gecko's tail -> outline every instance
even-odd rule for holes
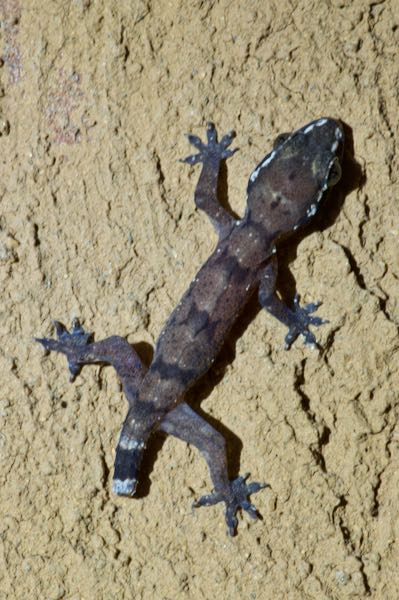
[[[116,454],[114,470],[114,475],[112,488],[114,493],[125,496],[132,496],[135,494],[138,478],[138,473],[145,444],[144,440],[138,440],[130,437],[122,430],[118,445],[116,449]]]

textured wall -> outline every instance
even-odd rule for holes
[[[397,1],[179,1],[0,0],[1,29],[0,110],[0,372],[0,599],[30,600],[227,599],[319,600],[398,597],[399,513],[398,339],[399,305],[398,75],[399,5]],[[223,132],[235,127],[240,151],[228,163],[229,202],[237,213],[244,212],[247,176],[280,134],[321,116],[340,118],[352,129],[355,164],[347,157],[342,185],[334,191],[324,215],[306,237],[282,250],[281,287],[291,293],[293,277],[303,298],[323,300],[319,313],[331,322],[318,331],[322,352],[308,350],[299,339],[288,353],[283,350],[284,328],[252,303],[213,369],[193,394],[228,438],[232,465],[271,485],[255,497],[264,521],[251,522],[244,515],[236,538],[227,538],[221,506],[191,511],[191,501],[211,489],[205,464],[195,450],[178,441],[155,436],[144,465],[141,498],[129,501],[110,494],[115,442],[127,408],[113,370],[87,367],[72,386],[62,356],[45,356],[32,337],[51,333],[51,318],[66,322],[78,315],[98,339],[117,332],[133,342],[154,343],[162,325],[200,265],[211,252],[215,238],[207,218],[194,209],[193,192],[198,173],[177,161],[191,151],[182,133],[190,131],[203,136],[205,122],[212,119]]]

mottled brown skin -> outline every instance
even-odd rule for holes
[[[322,319],[311,315],[319,304],[299,305],[297,295],[290,310],[275,293],[277,270],[275,245],[280,239],[305,224],[313,217],[326,190],[338,181],[344,139],[341,124],[331,119],[319,119],[292,133],[279,136],[271,153],[267,155],[250,176],[248,187],[248,204],[244,218],[237,221],[217,202],[217,188],[220,163],[235,152],[229,148],[234,134],[228,134],[218,143],[214,125],[208,125],[206,145],[193,135],[188,137],[199,153],[184,160],[189,164],[202,163],[202,170],[195,193],[195,205],[206,212],[220,236],[216,249],[200,270],[165,325],[158,339],[151,365],[146,369],[133,349],[122,337],[114,336],[96,343],[76,320],[69,333],[61,323],[55,322],[58,339],[39,339],[46,349],[65,353],[73,379],[85,363],[105,363],[113,365],[120,378],[130,407],[117,445],[113,489],[117,494],[132,496],[135,492],[141,458],[149,436],[154,430],[159,429],[194,445],[200,450],[208,464],[215,492],[196,501],[196,506],[208,505],[223,501],[226,506],[226,520],[229,533],[233,536],[237,524],[236,513],[241,507],[255,519],[258,513],[247,497],[265,487],[258,483],[246,483],[246,475],[229,482],[224,438],[184,402],[186,392],[211,366],[225,341],[231,327],[256,287],[261,305],[287,326],[286,349],[302,334],[306,344],[312,346],[316,344],[314,336],[309,330],[309,325],[322,325]]]

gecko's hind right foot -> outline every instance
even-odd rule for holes
[[[81,325],[78,319],[73,319],[70,331],[61,323],[57,321],[53,321],[58,339],[46,338],[35,338],[35,341],[41,343],[46,350],[58,352],[65,354],[68,361],[68,367],[71,374],[70,379],[72,382],[80,372],[83,365],[77,359],[80,349],[93,341],[93,333],[86,332]]]
[[[223,137],[219,143],[218,141],[216,128],[213,123],[208,123],[207,132],[207,143],[203,143],[199,137],[190,134],[187,136],[189,141],[199,152],[198,154],[192,155],[180,160],[191,165],[199,163],[203,163],[208,160],[219,162],[232,156],[239,148],[231,149],[227,148],[231,143],[236,133],[232,131],[225,135]]]
[[[216,504],[223,501],[226,505],[225,516],[229,536],[234,536],[236,532],[238,522],[236,516],[237,510],[244,510],[255,520],[261,518],[256,508],[248,499],[251,494],[255,493],[268,486],[268,484],[263,484],[256,482],[246,483],[249,473],[248,473],[229,482],[229,487],[227,491],[215,492],[202,497],[193,504],[193,507],[208,506]]]

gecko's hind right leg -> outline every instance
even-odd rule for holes
[[[221,502],[225,503],[225,518],[229,535],[235,535],[238,522],[237,521],[236,513],[241,510],[245,511],[254,519],[260,518],[256,508],[249,500],[249,496],[263,489],[267,485],[255,482],[247,483],[248,474],[229,480],[227,467],[226,444],[223,436],[204,419],[183,402],[165,416],[160,425],[160,429],[197,447],[207,462],[214,488],[212,493],[202,497],[193,504],[194,507],[207,506]]]

